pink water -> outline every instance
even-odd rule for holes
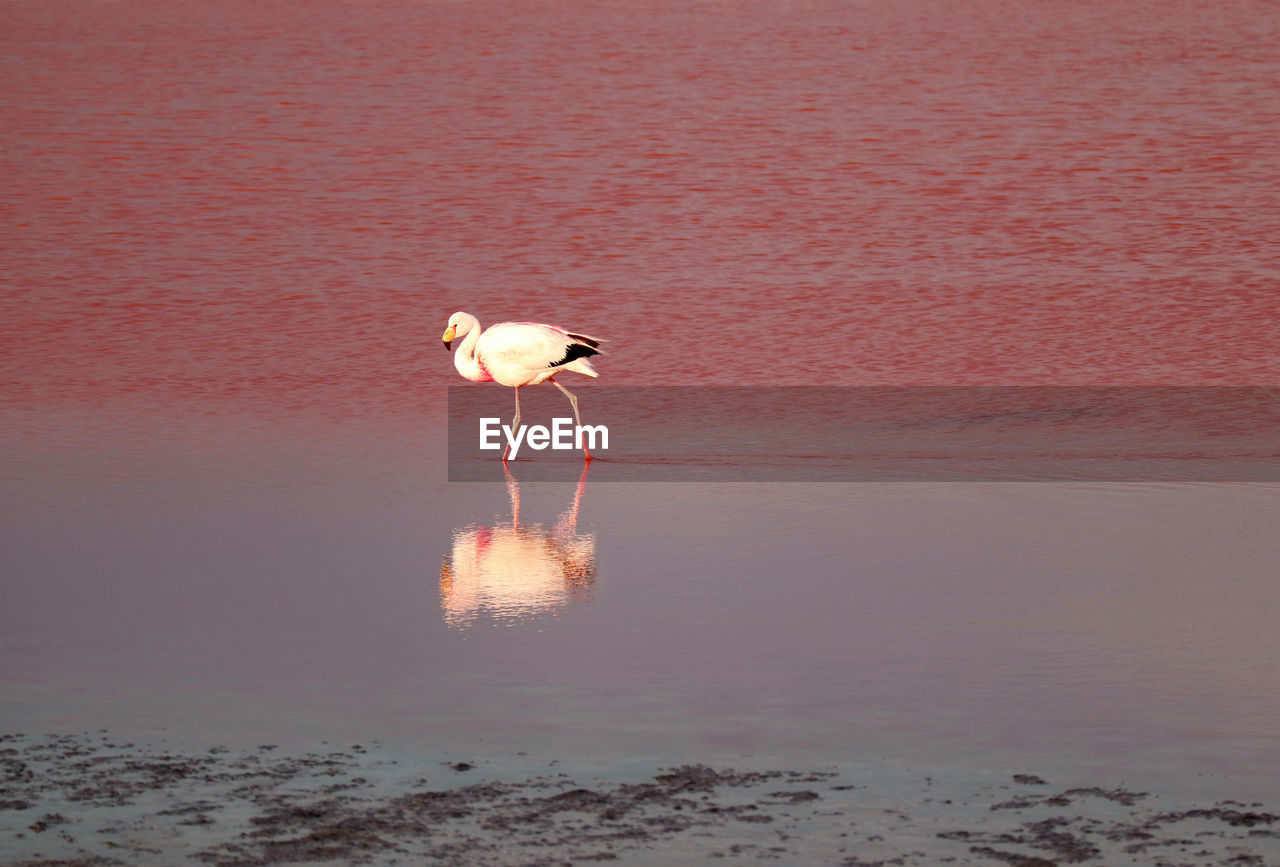
[[[0,349],[7,403],[109,399],[122,395],[357,407],[420,406],[435,380],[453,376],[435,342],[449,312],[562,322],[612,339],[611,382],[922,384],[1275,384],[1280,375],[1276,298],[1280,259],[1280,60],[1280,16],[1269,2],[1076,3],[1067,8],[1007,2],[371,3],[18,2],[4,4],[0,157],[8,181]]]
[[[229,739],[303,732],[418,732],[423,738],[589,739],[608,748],[849,751],[863,745],[953,757],[1023,745],[1044,760],[1100,755],[1186,773],[1252,773],[1276,759],[1277,494],[1273,487],[878,488],[587,486],[574,544],[591,546],[593,585],[547,615],[458,629],[441,569],[468,540],[516,536],[505,487],[444,485],[443,385],[459,381],[438,341],[449,313],[552,321],[609,339],[608,384],[1280,384],[1280,13],[1273,2],[670,2],[224,2],[12,0],[0,6],[0,168],[6,180],[0,332],[4,672],[8,719],[32,730],[163,723]],[[573,488],[545,491],[543,526],[553,526]]]

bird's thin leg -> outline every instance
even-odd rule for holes
[[[519,397],[519,388],[517,385],[514,390],[515,392],[515,413],[511,428],[511,435],[515,436],[520,426],[521,411]],[[504,451],[502,459],[504,463],[508,460],[508,455],[511,448],[509,439],[508,443]]]
[[[574,413],[575,423],[578,428],[581,428],[581,424],[577,399],[574,394],[554,379],[553,378],[548,380],[567,396],[572,406]],[[593,460],[587,447],[584,440],[583,447],[585,461],[589,461]]]

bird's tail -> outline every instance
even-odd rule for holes
[[[590,362],[586,357],[575,359],[568,364],[564,365],[564,369],[571,370],[594,378],[598,378],[598,374],[594,369]]]

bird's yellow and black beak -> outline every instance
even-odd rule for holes
[[[443,334],[442,338],[444,346],[447,350],[450,349],[450,345],[455,337],[455,326],[450,325]]]

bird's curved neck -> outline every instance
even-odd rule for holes
[[[454,356],[455,367],[462,376],[468,380],[481,382],[490,380],[492,378],[484,368],[476,355],[476,347],[481,331],[478,321],[465,336]]]

